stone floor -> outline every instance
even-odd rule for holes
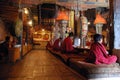
[[[3,64],[2,62],[0,65],[0,80],[86,80],[86,79],[71,69],[67,66],[54,56],[47,51],[45,50],[33,50],[27,54],[22,60],[17,61],[14,65],[9,63]]]

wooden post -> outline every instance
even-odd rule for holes
[[[114,22],[113,24],[114,20],[113,19],[114,17],[113,12],[114,14],[113,5],[113,0],[109,0],[110,9],[109,16],[109,20],[110,20],[108,24],[109,24],[109,28],[108,26],[109,32],[109,51],[111,54],[114,47]]]

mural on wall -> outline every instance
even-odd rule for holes
[[[22,33],[22,29],[23,23],[22,25],[22,20],[21,20],[18,18],[16,22],[15,29],[15,33],[18,38]]]
[[[50,34],[51,33],[44,33],[40,32],[42,33],[36,33],[38,34],[34,33],[33,38],[34,36],[33,40],[34,42],[45,41],[49,41],[51,39]]]
[[[46,33],[44,35],[43,33],[43,38],[42,39],[46,41],[49,41],[50,35]]]

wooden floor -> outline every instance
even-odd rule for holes
[[[13,65],[12,65],[8,63],[4,64],[0,64],[0,80],[87,80],[82,77],[82,76],[78,74],[67,66],[54,56],[52,54],[45,50],[33,50],[27,54],[23,59],[17,62]]]

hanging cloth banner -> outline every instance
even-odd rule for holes
[[[86,17],[84,16],[82,16],[81,19],[81,37],[83,38],[87,36],[88,28],[88,21]]]

